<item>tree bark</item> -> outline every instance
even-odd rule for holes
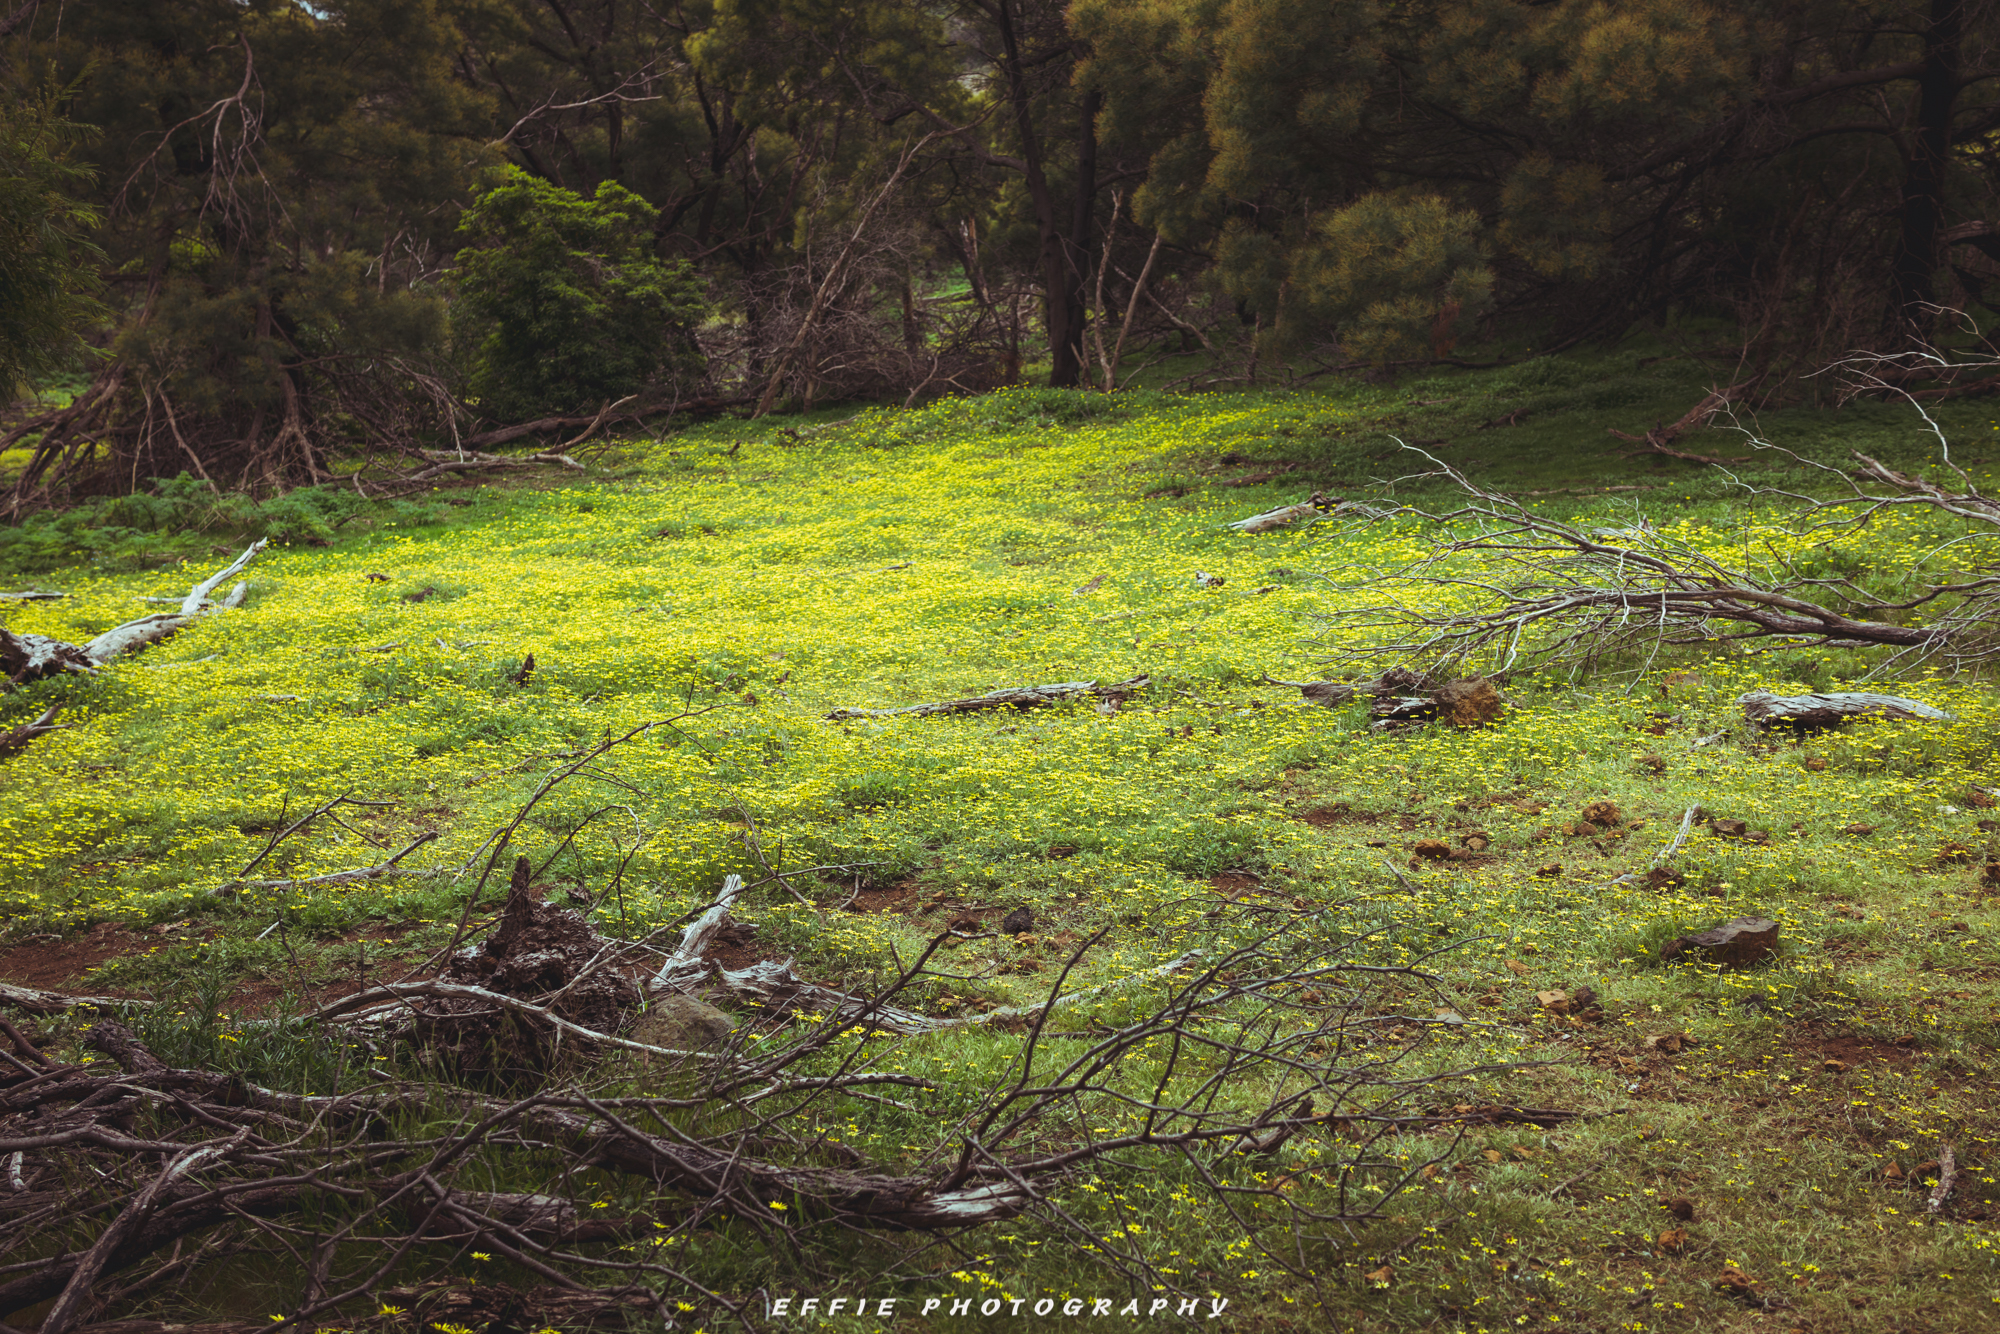
[[[1900,235],[1893,276],[1897,313],[1906,337],[1918,344],[1927,344],[1936,321],[1932,283],[1938,264],[1952,123],[1960,88],[1961,51],[1964,23],[1964,0],[1931,0],[1918,85],[1914,137],[1909,147],[1901,196]]]

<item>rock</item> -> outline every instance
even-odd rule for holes
[[[1871,836],[1876,830],[1877,826],[1863,823],[1853,823],[1840,828],[1839,833],[1859,837]]]
[[[1490,835],[1484,830],[1473,830],[1462,835],[1460,841],[1463,847],[1468,851],[1476,853],[1484,852],[1490,845]]]
[[[1450,858],[1451,850],[1447,842],[1435,839],[1425,839],[1417,842],[1414,846],[1413,851],[1417,857],[1428,860],[1446,860]]]
[[[726,1013],[693,997],[662,993],[652,998],[645,1012],[638,1017],[627,1036],[648,1045],[676,1050],[695,1051],[720,1047],[728,1042],[734,1031],[734,1023]]]
[[[1538,878],[1556,878],[1562,876],[1563,868],[1560,863],[1550,863],[1536,869],[1534,873]]]
[[[1022,906],[1015,909],[1004,917],[1001,924],[1003,932],[1010,935],[1017,935],[1033,932],[1035,924],[1033,914],[1029,908]]]
[[[1737,918],[1723,925],[1706,931],[1684,935],[1668,942],[1661,950],[1661,959],[1675,959],[1698,953],[1726,967],[1744,967],[1760,962],[1775,953],[1778,945],[1779,926],[1774,920],[1760,918]]]
[[[1464,727],[1482,726],[1497,721],[1505,708],[1506,700],[1490,680],[1481,677],[1446,682],[1431,695],[1439,717],[1455,726]]]
[[[1619,807],[1611,801],[1595,801],[1587,805],[1582,812],[1581,818],[1584,822],[1604,828],[1616,827],[1624,821]]]
[[[1715,818],[1709,823],[1713,834],[1724,837],[1745,837],[1749,831],[1745,821],[1735,819]]]

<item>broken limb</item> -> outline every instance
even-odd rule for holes
[[[1093,680],[997,690],[984,695],[888,709],[836,709],[825,716],[831,720],[914,715],[922,716],[1003,708],[1025,708],[1090,697],[1121,700],[1148,688],[1150,676],[1141,676],[1122,682],[1103,684]]]
[[[1738,702],[1748,720],[1761,726],[1781,723],[1810,728],[1829,726],[1848,718],[1871,717],[1916,720],[1950,720],[1952,715],[1929,705],[1903,697],[1864,692],[1844,692],[1795,696],[1781,696],[1765,691],[1753,691],[1740,696]]]
[[[50,706],[37,718],[0,734],[0,758],[25,748],[31,740],[46,733],[62,729],[71,725],[55,723],[55,719],[59,716],[61,706]]]
[[[1874,670],[1939,656],[1957,666],[2000,656],[2000,579],[1933,589],[1960,598],[1928,624],[1907,625],[1871,618],[1863,592],[1847,583],[1794,576],[1788,565],[1762,570],[1733,568],[1682,539],[1656,531],[1592,532],[1534,513],[1511,498],[1485,490],[1428,454],[1414,449],[1433,466],[1421,479],[1447,479],[1466,497],[1458,509],[1437,514],[1409,507],[1369,513],[1362,523],[1413,519],[1436,534],[1428,554],[1386,570],[1358,568],[1335,584],[1351,605],[1318,617],[1344,641],[1333,659],[1359,665],[1395,659],[1418,663],[1431,679],[1473,662],[1498,673],[1562,666],[1578,672],[1613,657],[1644,671],[1668,645],[1708,645],[1720,639],[1789,638],[1816,645],[1894,649]]]
[[[1306,501],[1274,509],[1240,520],[1228,523],[1225,527],[1247,534],[1257,534],[1285,528],[1306,520],[1316,520],[1328,515],[1329,511],[1338,512],[1340,501],[1327,497],[1323,492],[1316,492]]]
[[[264,538],[252,543],[233,563],[192,588],[175,612],[150,615],[112,628],[80,646],[38,635],[16,633],[0,628],[0,668],[15,685],[58,674],[95,672],[113,660],[164,639],[208,613],[240,605],[248,584],[240,584],[218,603],[209,604],[209,595],[223,582],[243,569],[267,545]]]
[[[1717,414],[1728,409],[1731,403],[1754,387],[1762,377],[1756,377],[1711,392],[1674,423],[1657,425],[1640,437],[1613,429],[1609,433],[1622,440],[1645,446],[1640,450],[1625,451],[1626,455],[1649,452],[1683,460],[1718,466],[1731,462],[1745,462],[1749,456],[1723,458],[1687,452],[1672,447],[1684,435],[1708,425]]]

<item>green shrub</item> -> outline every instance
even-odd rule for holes
[[[469,209],[459,229],[471,244],[458,257],[458,284],[463,303],[482,333],[470,382],[484,409],[496,417],[520,419],[590,407],[696,375],[704,363],[690,331],[704,315],[698,280],[684,261],[663,262],[650,255],[655,210],[636,195],[608,181],[589,199],[516,170]]]

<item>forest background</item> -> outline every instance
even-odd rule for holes
[[[292,1328],[761,1327],[775,1298],[834,1291],[959,1301],[1225,1302],[1242,1328],[1980,1329],[2000,1295],[1992,1052],[2000,1020],[1990,529],[2000,3],[1306,2],[1295,0],[638,3],[633,0],[27,0],[0,16],[0,376],[22,391],[0,423],[8,629],[80,644],[148,598],[190,608],[183,633],[131,659],[27,681],[0,700],[0,999],[27,1015],[0,1073],[0,1320],[47,1331]],[[1358,677],[1420,617],[1474,607],[1491,548],[1424,564],[1480,524],[1465,503],[1557,526],[1528,584],[1594,553],[1660,552],[1932,644],[1913,655],[1820,633],[1731,642],[1697,615],[1689,643],[1510,677],[1504,724],[1467,730],[1371,713],[1367,693],[1302,698],[1290,675]],[[519,1034],[464,1039],[446,958],[529,892],[620,941],[672,942],[734,874],[751,884],[726,934],[726,1061],[694,1029],[622,1028],[538,985],[478,998]],[[1881,682],[1949,712],[1789,737],[1749,725],[1737,697]],[[1070,677],[1097,692],[1002,719],[857,714]],[[1663,946],[1736,916],[1775,923],[1782,945],[1746,969],[1662,957]],[[392,973],[429,988],[415,1031],[341,1010]],[[240,605],[182,599],[253,537]],[[1853,526],[1809,501],[1859,485],[1895,501]],[[810,985],[753,991],[784,960]]]

